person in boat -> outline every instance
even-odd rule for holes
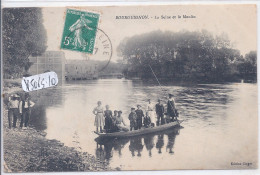
[[[146,113],[146,116],[144,117],[144,121],[143,124],[144,122],[144,127],[147,128],[151,126],[151,121],[148,110]]]
[[[95,121],[94,125],[96,126],[96,130],[98,133],[98,128],[100,128],[100,131],[102,134],[103,130],[102,130],[104,126],[104,112],[101,101],[98,101],[97,104],[98,106],[94,108],[93,113],[95,116]]]
[[[151,102],[151,99],[148,99],[147,110],[149,116],[151,121],[151,125],[154,126],[155,119],[154,110],[154,106]]]
[[[171,121],[177,120],[178,115],[177,114],[176,106],[175,105],[175,101],[172,94],[169,94],[169,98],[167,104],[167,114],[171,119]]]
[[[170,123],[171,122],[171,118],[167,113],[167,102],[164,106],[164,108],[166,112],[164,114],[164,119],[165,123]]]
[[[116,110],[114,110],[114,114],[112,118],[114,123],[115,123],[116,119],[116,118],[118,115],[118,111]]]
[[[156,125],[157,124],[158,127],[160,123],[161,125],[164,124],[164,107],[162,103],[161,105],[161,101],[162,100],[158,99],[158,103],[157,103],[155,108],[156,108],[157,121]]]
[[[137,108],[139,108],[135,111],[137,116],[136,122],[137,120],[137,129],[141,129],[142,125],[142,123],[144,115],[142,108],[141,110],[141,105],[137,105]]]
[[[130,131],[134,130],[132,129],[136,130],[137,128],[137,116],[135,110],[135,108],[131,108],[131,113],[130,113],[128,118],[130,121]]]
[[[112,122],[112,112],[109,108],[109,105],[106,105],[106,110],[104,112],[105,120],[105,124],[104,128],[108,134],[109,133],[112,131],[113,120]]]
[[[114,115],[112,117],[112,126],[111,130],[112,132],[116,132],[119,131],[118,127],[116,125],[116,119],[118,115],[118,111],[116,110],[114,110]]]
[[[130,130],[127,128],[122,116],[122,111],[118,111],[118,116],[116,118],[116,125],[120,132],[121,131],[125,131],[126,132]]]

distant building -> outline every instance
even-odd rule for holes
[[[93,79],[97,79],[98,77],[98,73],[97,64],[94,63],[88,60],[67,60],[65,64],[65,70],[66,74],[65,76],[67,80],[76,80]]]
[[[59,81],[62,80],[64,80],[65,76],[65,56],[64,52],[60,51],[47,51],[40,56],[32,57],[31,55],[29,58],[30,62],[32,62],[33,63],[31,67],[29,68],[28,72],[33,75],[40,74],[49,71],[54,71],[58,76]]]
[[[59,81],[67,79],[70,80],[91,79],[97,79],[98,77],[97,64],[94,63],[88,60],[67,60],[66,61],[64,52],[60,51],[47,51],[40,56],[33,57],[31,56],[30,55],[29,60],[33,63],[31,67],[29,68],[28,73],[32,75],[40,74],[49,71],[54,71],[58,76]]]
[[[99,78],[104,79],[108,79],[115,78],[120,79],[124,77],[125,76],[121,73],[102,73],[104,74],[99,74]]]

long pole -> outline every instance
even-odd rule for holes
[[[149,66],[152,72],[158,83],[162,91],[163,91],[163,89],[158,79],[151,66],[150,67],[150,63]]]
[[[167,96],[165,92],[164,92],[162,87],[155,73],[150,65],[151,64],[148,64],[151,70],[159,85],[161,89],[164,93],[166,96]],[[173,112],[175,113],[176,119],[178,123],[179,124],[180,124],[177,118],[177,116],[173,107],[171,103],[170,102],[171,107],[174,111]]]

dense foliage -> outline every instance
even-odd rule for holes
[[[155,31],[150,33],[134,36],[123,40],[117,49],[119,53],[123,58],[127,64],[127,68],[124,72],[127,77],[139,77],[143,79],[154,78],[150,68],[150,65],[157,76],[162,79],[176,80],[192,82],[210,82],[235,81],[241,78],[256,80],[256,52],[251,52],[243,58],[239,50],[233,49],[230,41],[226,35],[214,36],[210,33],[204,30],[200,32],[190,32],[186,31],[178,32],[169,32]]]
[[[19,77],[24,71],[28,70],[31,65],[28,58],[30,55],[35,56],[42,54],[46,49],[46,32],[43,25],[42,13],[40,8],[3,8],[3,26],[2,30],[3,52],[3,59],[4,77],[7,78],[11,76],[15,77]]]

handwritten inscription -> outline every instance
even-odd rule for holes
[[[40,90],[40,89],[52,87],[57,85],[58,83],[58,77],[56,73],[54,72],[48,72],[46,73],[40,74],[28,77],[23,77],[22,82],[22,87],[24,91],[28,92],[36,90]]]

